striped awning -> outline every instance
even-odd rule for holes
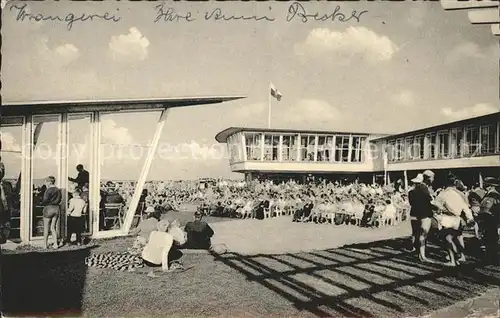
[[[500,36],[500,7],[499,9],[500,0],[487,0],[481,1],[473,0],[469,1],[459,0],[440,0],[442,7],[446,10],[456,10],[467,11],[469,21],[473,24],[486,24],[491,26],[491,30],[494,35]]]

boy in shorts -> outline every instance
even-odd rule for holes
[[[82,242],[81,235],[83,231],[84,225],[84,221],[83,214],[85,213],[87,205],[86,201],[82,197],[82,189],[76,188],[73,194],[73,198],[69,202],[67,225],[68,230],[67,233],[67,243],[71,245],[71,237],[74,232],[76,235],[76,244],[81,246]]]

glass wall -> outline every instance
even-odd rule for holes
[[[419,136],[415,136],[413,150],[413,159],[415,160],[419,160],[424,159],[425,151],[425,143],[424,136],[422,135],[417,135]]]
[[[135,189],[136,183],[140,176],[141,170],[145,162],[161,112],[157,111],[139,113],[121,113],[101,114],[100,119],[101,125],[99,134],[100,138],[99,152],[100,164],[99,168],[100,182],[100,197],[98,227],[98,231],[108,231],[121,229],[126,218]],[[175,163],[183,160],[192,153],[181,144],[175,145],[161,143],[157,155],[161,159],[156,161],[165,166],[165,170],[169,168],[169,163]],[[141,206],[140,204],[134,214],[139,215]],[[137,223],[139,218],[135,217],[132,226]],[[148,197],[144,199],[152,202],[152,198]]]
[[[261,152],[262,134],[260,133],[245,133],[246,156],[247,159],[252,161],[257,160],[261,160]]]
[[[488,124],[490,125],[485,125],[481,126],[481,154],[494,154],[496,151],[495,147],[496,145],[496,140],[498,132],[497,133],[498,126],[494,124]]]
[[[291,135],[283,135],[282,148],[282,161],[296,161],[297,157],[297,153],[298,151],[296,142],[297,140],[297,136]]]
[[[404,160],[404,139],[397,139],[396,142],[396,153],[395,160],[398,161]]]
[[[308,134],[290,134],[262,133],[244,132],[245,144],[245,148],[247,160],[251,161],[255,160],[293,162],[298,160],[302,162],[318,162],[322,163],[333,162],[351,162],[360,163],[364,161],[364,148],[367,138],[366,136],[342,135]],[[227,141],[230,144],[233,140],[229,137]]]
[[[333,143],[333,136],[318,136],[318,142],[317,161],[320,162],[328,162],[332,161]]]
[[[279,143],[280,135],[276,135],[266,134],[264,136],[264,160],[267,161],[278,161]]]
[[[90,181],[91,161],[92,155],[91,151],[92,147],[92,123],[90,114],[68,114],[68,138],[67,143],[68,147],[67,156],[67,172],[69,185],[67,186],[68,191],[66,201],[67,202],[72,198],[74,190],[78,187],[82,192],[82,198],[87,201],[87,207],[84,214],[84,227],[85,233],[92,233],[92,202],[90,201],[91,197]]]
[[[500,133],[499,128],[500,122],[495,120],[489,123],[471,124],[453,127],[435,132],[429,132],[424,135],[407,136],[403,138],[388,139],[386,149],[388,156],[388,161],[393,162],[411,160],[420,160],[443,159],[467,157],[485,155],[500,154]]]
[[[244,159],[243,157],[241,133],[237,133],[228,137],[227,142],[227,146],[229,155],[229,159],[230,163],[240,162]]]
[[[463,147],[462,147],[464,143],[463,136],[463,129],[459,128],[455,128],[451,130],[451,154],[452,158],[459,157],[463,154]]]
[[[474,125],[468,125],[466,128],[466,135],[464,147],[463,156],[474,156],[478,155],[480,147],[479,136],[479,127]]]
[[[341,135],[337,135],[335,141],[335,162],[348,162],[349,160],[349,141],[350,137],[349,136]]]
[[[312,162],[316,161],[315,160],[315,153],[316,139],[316,135],[301,135],[301,142],[300,146],[301,150],[300,155],[301,153],[301,161]]]
[[[362,158],[363,152],[363,148],[365,143],[366,137],[355,136],[354,135],[352,139],[351,158],[351,162],[362,162],[363,160],[363,156]]]
[[[394,161],[395,161],[396,151],[396,145],[394,140],[391,140],[387,142],[386,151],[387,155],[387,159],[389,162]]]
[[[11,226],[10,239],[20,239],[21,235],[20,231],[21,213],[21,202],[20,195],[21,185],[20,180],[23,161],[22,150],[23,128],[23,117],[16,117],[14,118],[3,118],[0,128],[0,133],[2,148],[0,152],[1,160],[5,167],[5,172],[4,181],[12,190],[13,196],[12,200],[13,210],[11,213]]]
[[[30,238],[37,238],[43,236],[43,207],[42,202],[44,194],[48,186],[46,178],[50,176],[55,177],[55,185],[60,188],[65,184],[60,178],[61,173],[60,164],[62,156],[61,149],[61,120],[60,115],[46,115],[42,116],[33,116],[32,135],[32,188],[33,186],[32,199],[30,229]],[[58,229],[61,223],[59,217]]]
[[[437,144],[436,133],[427,133],[425,136],[425,150],[424,159],[434,159],[436,158],[437,150]]]

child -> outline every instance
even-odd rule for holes
[[[81,234],[83,230],[83,225],[84,219],[82,215],[86,209],[86,203],[84,199],[82,199],[82,191],[77,188],[73,194],[73,198],[69,202],[68,214],[67,223],[68,232],[67,241],[69,245],[71,242],[71,237],[74,232],[76,235],[76,241],[77,245],[81,245],[82,241]]]

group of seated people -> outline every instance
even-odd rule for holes
[[[396,224],[407,219],[408,208],[408,204],[404,195],[397,194],[395,195],[386,194],[382,196],[370,197],[365,197],[360,195],[344,196],[338,196],[331,198],[324,196],[318,199],[310,196],[302,207],[295,210],[293,222],[302,222],[327,223],[338,225],[355,225],[365,227],[392,225]]]
[[[376,185],[352,184],[343,186],[330,184],[321,186],[313,185],[297,185],[283,184],[254,189],[249,188],[223,194],[211,200],[203,200],[197,210],[206,215],[242,218],[253,218],[262,219],[284,215],[292,215],[295,222],[307,222],[339,224],[355,224],[359,226],[371,226],[392,225],[407,218],[408,206],[406,194],[398,191],[385,189]]]
[[[132,234],[137,236],[132,247],[129,251],[131,254],[141,256],[146,266],[157,267],[161,266],[164,271],[175,269],[182,266],[178,261],[181,254],[178,250],[187,249],[195,249],[208,250],[211,246],[211,239],[214,234],[213,230],[207,223],[202,220],[203,215],[197,212],[194,215],[194,220],[186,224],[183,230],[178,220],[168,221],[165,213],[153,208],[147,208],[147,218],[140,223],[138,227],[132,230]]]

